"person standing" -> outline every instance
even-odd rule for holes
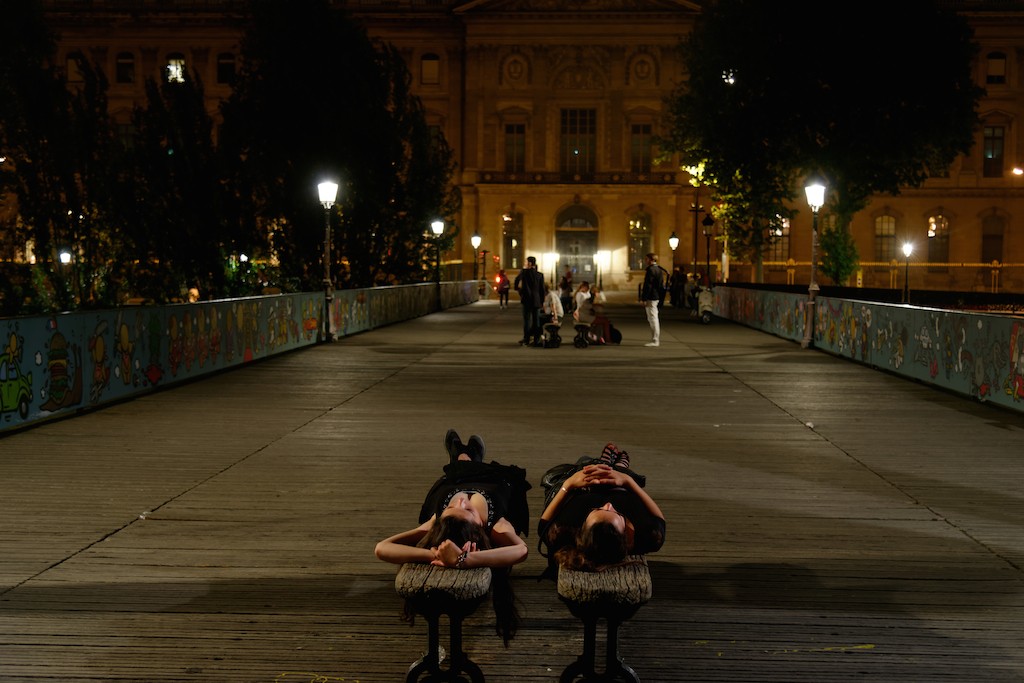
[[[644,304],[647,318],[653,338],[645,346],[657,348],[660,344],[660,332],[659,307],[664,298],[667,284],[667,271],[658,264],[656,254],[648,253],[645,258],[647,265],[644,280],[640,289],[640,299]]]
[[[522,345],[542,345],[539,311],[544,304],[544,275],[537,270],[536,260],[535,256],[528,256],[526,265],[517,276],[514,283],[514,287],[521,297],[523,321],[523,338],[518,342]]]
[[[500,269],[496,277],[496,287],[499,297],[499,309],[508,309],[509,292],[511,285],[504,269]]]

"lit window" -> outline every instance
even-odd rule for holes
[[[168,56],[166,71],[166,79],[168,83],[184,83],[185,79],[185,62],[184,55],[179,53],[175,53]]]
[[[930,264],[937,264],[929,267],[929,272],[946,272],[949,258],[949,220],[941,214],[928,217],[928,260]]]
[[[503,251],[502,258],[502,268],[515,269],[523,268],[523,214],[515,211],[514,207],[502,216]]]
[[[639,212],[632,215],[628,224],[628,262],[630,270],[645,270],[645,255],[654,251],[651,247],[651,218],[649,214],[643,212]]]

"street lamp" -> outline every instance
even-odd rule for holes
[[[486,298],[487,291],[487,286],[486,282],[487,278],[486,273],[487,256],[490,252],[486,249],[480,251],[481,273],[480,295]]]
[[[440,220],[434,220],[431,224],[431,229],[435,237],[436,256],[435,265],[436,301],[436,308],[438,311],[442,310],[441,292],[440,285],[440,239],[444,232],[445,226],[444,221]]]
[[[819,181],[810,181],[805,188],[806,199],[812,211],[811,273],[808,294],[807,316],[802,347],[809,348],[813,346],[813,329],[815,321],[815,297],[819,288],[816,282],[816,255],[818,223],[818,211],[824,203],[825,186]]]
[[[705,273],[709,287],[711,286],[712,280],[710,268],[710,245],[711,239],[714,234],[715,219],[709,214],[702,220],[703,229],[703,233],[706,239],[706,269]]]
[[[902,248],[905,258],[905,276],[904,281],[903,302],[909,304],[909,258],[913,250],[913,245],[909,242],[904,243]]]
[[[673,252],[673,263],[675,254],[674,253],[677,248],[679,243],[679,239],[674,230],[668,239],[669,246]]]
[[[329,342],[333,340],[330,325],[333,297],[333,285],[331,277],[331,234],[330,211],[336,201],[338,189],[338,184],[331,181],[324,181],[318,184],[319,200],[324,209],[325,221],[325,233],[323,263],[324,272],[323,283],[325,294],[325,310],[323,332],[324,341]]]
[[[478,252],[482,239],[478,232],[476,230],[470,239],[474,254],[474,274],[473,276],[474,280],[479,280],[479,256]]]
[[[694,214],[693,225],[693,272],[697,273],[698,243],[698,215],[703,212],[703,207],[699,204],[700,186],[695,186],[695,198],[690,210]]]

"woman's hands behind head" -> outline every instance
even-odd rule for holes
[[[431,548],[435,558],[430,563],[435,566],[455,567],[463,553],[475,552],[478,545],[468,540],[461,548],[448,538],[438,546]]]

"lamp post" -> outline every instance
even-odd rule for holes
[[[698,215],[704,212],[699,202],[700,189],[698,185],[695,189],[695,198],[690,210],[694,214],[693,223],[693,273],[697,273],[698,243]]]
[[[668,239],[668,243],[673,253],[672,261],[673,259],[673,265],[675,265],[675,253],[679,243],[679,239],[674,230]]]
[[[481,273],[481,279],[480,292],[481,296],[486,296],[487,292],[486,259],[489,250],[484,249],[480,251]]]
[[[903,303],[909,303],[909,258],[913,250],[913,245],[909,242],[904,243],[902,248],[905,258],[905,271],[903,297]]]
[[[710,243],[714,233],[715,219],[709,214],[705,216],[702,222],[703,228],[703,233],[706,239],[706,267],[705,276],[707,277],[708,285],[710,288],[712,281],[710,270]]]
[[[440,239],[444,232],[445,225],[442,220],[434,220],[431,224],[431,229],[435,237],[435,246],[436,250],[435,269],[436,301],[436,308],[438,311],[442,310],[441,292],[440,285]]]
[[[802,343],[802,348],[809,348],[813,346],[813,331],[815,320],[815,297],[819,288],[816,282],[816,256],[818,224],[818,212],[824,202],[825,187],[820,181],[810,181],[805,188],[807,201],[812,211],[812,232],[810,280],[808,290],[808,301],[804,335]]]
[[[473,280],[479,280],[480,270],[480,244],[484,239],[480,237],[480,233],[474,230],[473,232],[473,236],[469,238],[469,243],[473,245]]]
[[[325,309],[323,331],[323,340],[329,342],[333,340],[331,332],[330,321],[333,298],[333,285],[331,277],[331,234],[330,211],[336,201],[338,188],[338,184],[331,181],[324,181],[318,184],[318,191],[320,203],[324,207],[325,223],[325,233],[323,263],[324,272],[323,283],[325,294]]]

